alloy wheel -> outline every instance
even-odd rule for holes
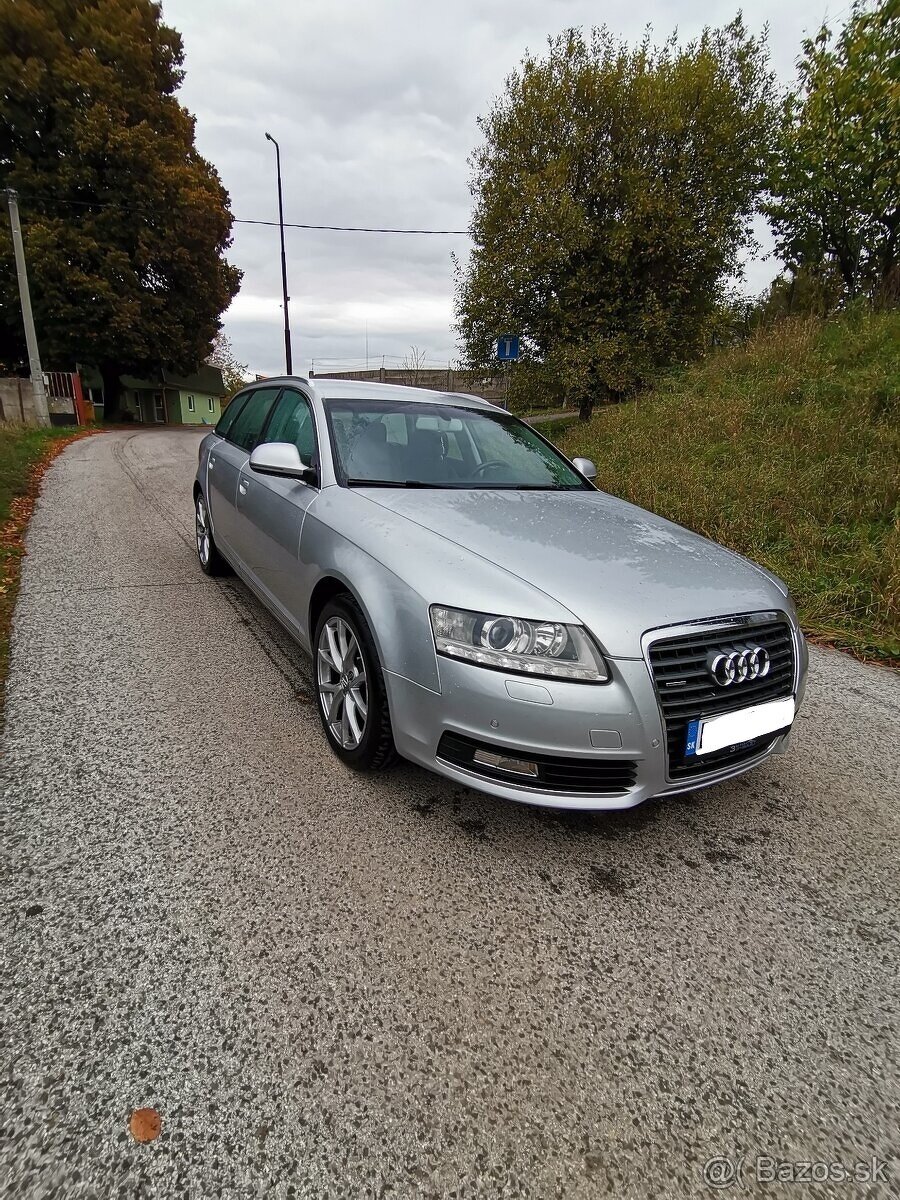
[[[318,693],[329,731],[343,749],[354,750],[360,745],[365,733],[368,714],[368,684],[365,663],[357,638],[351,626],[340,616],[331,616],[322,627],[317,648],[317,681]]]
[[[208,517],[204,500],[202,496],[198,496],[196,503],[195,522],[197,549],[201,563],[205,566],[209,563],[211,542]]]

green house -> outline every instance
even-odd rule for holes
[[[227,394],[219,368],[204,364],[196,373],[181,377],[162,369],[156,379],[142,379],[127,375],[121,376],[122,393],[120,403],[123,417],[145,424],[216,425],[221,414],[223,401]],[[104,397],[99,372],[91,368],[81,368],[81,375],[85,396],[92,401],[97,417],[102,419]]]

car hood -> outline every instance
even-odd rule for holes
[[[640,637],[646,630],[669,624],[764,609],[787,609],[786,594],[771,575],[742,557],[671,522],[601,491],[559,492],[484,490],[370,490],[366,498],[525,580],[561,604],[591,629],[604,649],[612,656],[640,657]],[[504,608],[498,588],[498,611]],[[541,616],[525,612],[511,615]]]

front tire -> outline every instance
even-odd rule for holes
[[[394,744],[382,669],[373,637],[360,608],[350,595],[341,595],[327,602],[317,621],[314,639],[314,672],[319,716],[332,750],[347,765],[361,771],[385,770],[397,760]]]
[[[214,577],[230,574],[230,567],[219,552],[214,542],[209,514],[204,495],[199,490],[195,498],[195,527],[197,551],[201,569],[209,576]]]

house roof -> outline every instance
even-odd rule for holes
[[[167,385],[190,391],[196,391],[220,396],[226,394],[227,390],[224,385],[222,372],[220,368],[204,363],[197,372],[186,376],[179,376],[165,370],[162,371],[163,382]]]
[[[125,374],[120,376],[120,383],[124,389],[135,390],[160,390],[163,386],[161,382],[144,379]]]

